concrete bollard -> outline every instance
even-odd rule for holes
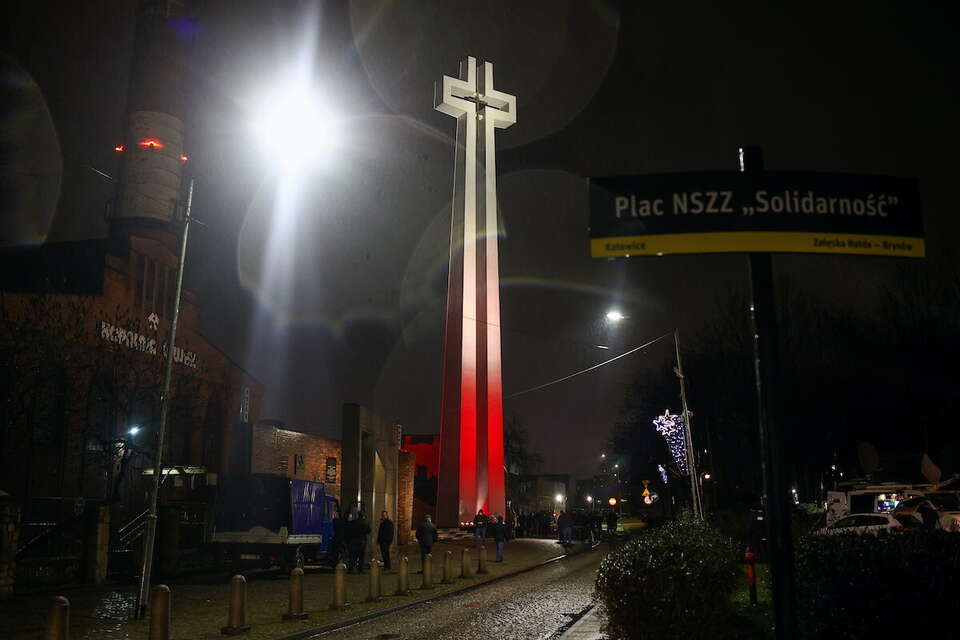
[[[398,560],[398,583],[396,595],[406,595],[410,593],[408,578],[408,569],[409,561],[407,556],[401,556]]]
[[[462,557],[461,578],[469,578],[474,576],[472,564],[470,557],[470,552],[469,548],[464,548],[462,551]]]
[[[170,640],[171,636],[170,630],[171,624],[171,591],[167,585],[159,584],[153,590],[150,603],[149,640]]]
[[[220,630],[223,635],[235,635],[246,632],[250,630],[250,626],[246,624],[246,582],[244,576],[240,575],[235,575],[231,580],[231,586],[230,603],[228,617],[228,624]]]
[[[442,582],[447,585],[453,581],[452,572],[452,552],[448,550],[444,552],[443,565]]]
[[[308,618],[310,615],[304,612],[304,600],[303,583],[304,573],[302,569],[298,567],[291,570],[289,585],[289,597],[288,612],[282,616],[282,620],[300,620]]]
[[[368,596],[365,602],[375,602],[379,600],[381,596],[381,589],[380,564],[376,559],[370,561],[369,570],[370,568],[369,577]]]
[[[335,568],[334,573],[334,579],[333,600],[331,605],[331,609],[336,610],[347,608],[345,578],[347,569],[345,563],[338,563]]]
[[[67,598],[62,596],[58,596],[53,599],[51,608],[45,629],[44,640],[69,640],[69,628],[70,604]]]
[[[482,575],[488,573],[487,564],[487,557],[486,550],[484,545],[480,545],[478,552],[478,569],[477,573]]]
[[[423,563],[423,575],[421,589],[427,590],[433,588],[432,554],[426,554]]]

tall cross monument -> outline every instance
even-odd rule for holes
[[[435,87],[435,108],[457,119],[456,149],[444,348],[440,451],[437,506],[437,525],[451,528],[472,520],[480,507],[487,513],[505,514],[505,499],[498,250],[498,220],[494,131],[516,123],[516,97],[494,90],[492,63],[469,57],[460,64],[459,78],[445,76]]]

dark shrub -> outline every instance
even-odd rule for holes
[[[731,612],[731,596],[739,578],[737,553],[734,545],[711,526],[692,519],[683,519],[643,533],[622,547],[609,553],[601,563],[596,583],[596,592],[606,611],[608,619],[606,634],[612,640],[641,640],[663,638],[717,638],[716,625],[725,623]]]
[[[960,534],[936,531],[911,531],[878,537],[853,535],[813,536],[803,539],[796,548],[796,557],[799,621],[804,638],[831,638],[910,637],[919,632],[956,628],[957,594],[960,590]]]

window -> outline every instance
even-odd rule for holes
[[[145,283],[144,290],[145,295],[144,304],[145,310],[151,311],[154,309],[156,276],[157,266],[153,260],[146,259]]]
[[[305,462],[303,454],[294,454],[294,475],[304,474],[305,469]]]
[[[834,524],[834,528],[845,528],[858,526],[858,517],[848,517],[842,519],[838,521]]]
[[[885,526],[888,522],[886,518],[881,516],[860,516],[860,526]]]
[[[172,267],[167,270],[167,286],[166,297],[167,295],[166,307],[168,316],[172,318],[175,304],[175,295],[177,271],[177,267]]]
[[[288,474],[289,466],[289,456],[281,456],[278,463],[278,473],[285,476]]]
[[[159,316],[166,316],[165,307],[166,297],[165,295],[167,266],[158,263],[157,268],[157,286],[156,305],[155,310]]]
[[[134,272],[133,279],[134,305],[139,308],[143,303],[143,291],[145,267],[145,259],[142,254],[133,252]]]

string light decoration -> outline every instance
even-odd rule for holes
[[[688,474],[685,427],[682,416],[670,414],[668,409],[664,414],[654,419],[653,423],[656,429],[665,438],[673,458],[681,475]]]
[[[668,476],[666,468],[662,464],[658,464],[658,469],[661,479],[664,484],[668,484]]]

